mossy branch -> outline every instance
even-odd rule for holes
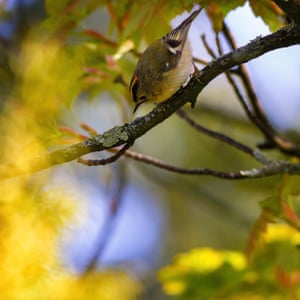
[[[236,49],[212,61],[199,72],[198,76],[194,76],[186,87],[180,90],[168,100],[158,105],[150,112],[142,117],[138,117],[130,123],[114,127],[102,134],[90,138],[83,142],[72,145],[55,151],[51,151],[33,159],[31,165],[32,167],[30,172],[34,172],[56,165],[72,161],[86,154],[116,147],[125,144],[133,144],[135,140],[143,136],[146,132],[165,120],[182,106],[189,102],[193,104],[199,94],[206,85],[219,75],[231,68],[263,55],[268,52],[293,45],[300,44],[300,27],[296,24],[292,24],[264,37],[258,37],[251,41],[246,45]],[[12,172],[10,167],[5,165],[0,167],[0,178],[6,178],[23,174],[29,171]]]

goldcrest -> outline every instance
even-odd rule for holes
[[[186,38],[192,22],[200,12],[202,8],[195,11],[176,28],[161,38],[150,45],[141,56],[138,62],[129,87],[131,96],[135,104],[134,113],[140,105],[145,102],[162,102],[170,98],[179,88],[187,83],[191,75],[194,71],[194,66],[192,58],[192,53],[190,45]]]

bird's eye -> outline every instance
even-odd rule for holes
[[[143,95],[139,97],[139,100],[143,101],[146,100],[146,96],[144,95]]]
[[[172,48],[177,48],[181,43],[181,41],[180,40],[170,39],[167,41],[167,44]]]

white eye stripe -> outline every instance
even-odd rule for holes
[[[177,54],[177,53],[176,49],[171,47],[172,46],[168,46],[169,53],[170,52],[173,54]]]

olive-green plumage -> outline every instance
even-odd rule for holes
[[[192,22],[200,12],[203,9],[199,9],[194,12],[176,28],[161,38],[150,45],[141,56],[138,62],[130,84],[130,89],[131,95],[135,104],[135,112],[139,105],[145,102],[163,102],[169,98],[187,81],[194,70],[191,48],[187,39],[188,32]]]

